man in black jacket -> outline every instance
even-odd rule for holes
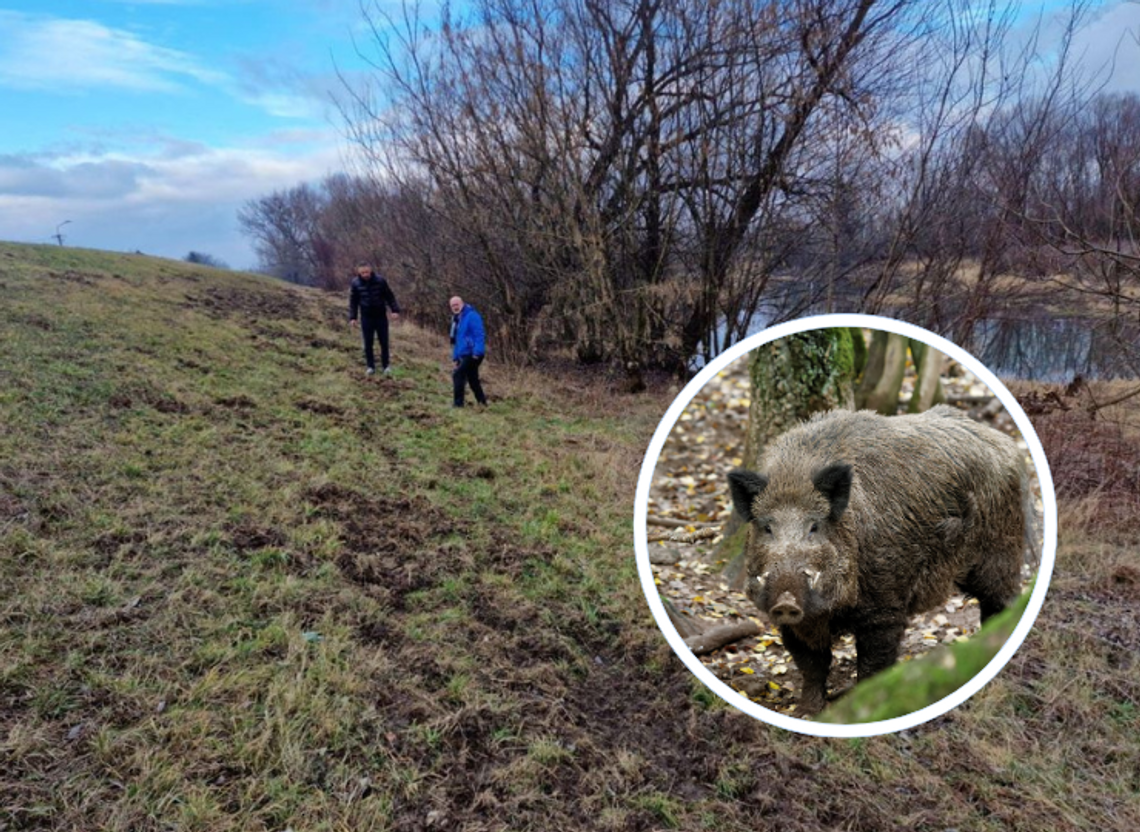
[[[398,321],[400,310],[393,292],[384,278],[376,274],[368,262],[360,262],[357,267],[357,277],[352,280],[350,291],[349,320],[352,326],[358,326],[357,316],[359,311],[366,364],[366,374],[372,376],[375,372],[375,363],[373,347],[374,336],[378,335],[381,348],[381,363],[383,375],[390,375],[388,322],[387,311],[391,309],[393,321]]]

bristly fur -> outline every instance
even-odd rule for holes
[[[943,603],[956,587],[979,599],[983,620],[1003,609],[1018,592],[1024,543],[1023,460],[1013,439],[944,405],[919,415],[886,417],[870,412],[830,411],[779,436],[764,453],[757,473],[739,470],[728,475],[735,508],[750,524],[746,552],[747,594],[768,615],[777,598],[785,598],[777,611],[784,642],[805,677],[800,711],[810,713],[823,708],[832,637],[848,630],[856,635],[858,676],[862,679],[895,662],[908,617]]]

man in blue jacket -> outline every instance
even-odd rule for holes
[[[391,310],[393,321],[398,321],[400,310],[393,292],[384,278],[376,274],[369,262],[361,262],[357,268],[357,277],[353,279],[350,288],[349,321],[352,326],[358,326],[357,318],[359,313],[362,331],[367,375],[375,374],[375,360],[372,341],[378,336],[381,348],[381,367],[384,375],[390,375],[389,358],[388,310]]]
[[[478,370],[485,356],[485,334],[483,322],[478,312],[456,295],[449,303],[453,316],[451,331],[451,340],[453,344],[453,360],[455,368],[453,372],[454,400],[454,407],[464,407],[465,386],[469,384],[478,404],[487,405],[487,400],[480,383]]]

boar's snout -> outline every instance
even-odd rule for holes
[[[769,612],[771,618],[774,624],[781,626],[785,625],[790,626],[797,624],[803,619],[804,615],[801,608],[790,591],[785,591],[779,596]]]

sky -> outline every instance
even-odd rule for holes
[[[367,71],[355,48],[369,41],[357,0],[0,0],[0,239],[49,243],[58,231],[69,245],[182,258],[192,250],[209,254],[237,268],[252,268],[256,260],[250,241],[242,237],[235,215],[247,200],[347,169],[353,155],[332,97],[343,89],[336,70],[358,80]],[[1140,12],[1140,4],[1131,0],[1102,0],[1077,46],[1097,61],[1119,55],[1107,89],[1140,91]],[[1026,3],[1027,17],[1043,7]]]
[[[217,256],[238,269],[254,266],[256,256],[236,225],[236,210],[247,200],[345,169],[349,151],[331,95],[343,89],[336,69],[353,76],[363,69],[353,41],[361,36],[361,14],[356,0],[104,0],[19,2],[0,0],[0,239],[47,243],[59,229],[68,245],[148,253],[180,259],[192,250]]]

